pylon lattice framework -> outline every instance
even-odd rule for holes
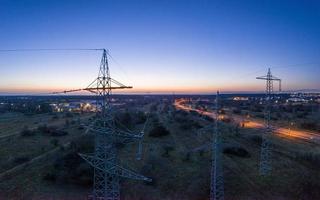
[[[224,182],[223,173],[222,152],[222,140],[220,131],[218,130],[219,110],[219,106],[218,102],[219,96],[219,92],[217,92],[215,105],[216,113],[214,131],[213,137],[214,139],[212,145],[212,156],[211,177],[210,198],[210,200],[224,200]]]
[[[266,76],[257,77],[256,79],[265,80],[266,80],[266,96],[265,117],[265,131],[262,135],[262,142],[261,147],[260,158],[259,173],[264,176],[270,174],[272,169],[271,156],[272,158],[272,147],[269,138],[272,133],[272,127],[270,123],[271,117],[271,101],[273,94],[273,81],[279,81],[279,91],[281,91],[281,79],[278,78],[272,75],[271,72],[270,67]]]
[[[63,93],[82,91],[82,90],[91,92],[97,95],[97,114],[95,119],[91,124],[87,126],[87,131],[91,132],[95,134],[95,146],[94,153],[88,154],[79,154],[83,159],[87,161],[90,165],[94,167],[94,179],[93,194],[89,195],[89,199],[98,200],[120,200],[120,186],[119,182],[121,177],[146,181],[150,181],[152,180],[120,165],[117,153],[117,144],[126,144],[134,142],[138,142],[138,148],[137,159],[141,159],[142,147],[142,141],[144,134],[144,130],[139,133],[132,132],[115,120],[112,113],[111,100],[111,92],[115,89],[122,89],[133,88],[130,86],[126,86],[111,78],[109,69],[106,49],[102,49],[103,51],[98,77],[86,88],[73,90],[63,91]]]

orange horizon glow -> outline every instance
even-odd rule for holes
[[[209,86],[205,87],[196,87],[198,86],[190,87],[163,87],[158,86],[154,87],[147,88],[137,87],[133,87],[133,89],[113,90],[113,93],[117,94],[144,93],[166,93],[170,94],[175,93],[180,94],[178,93],[185,94],[209,94],[214,93],[218,90],[223,93],[224,92],[228,93],[229,92],[258,92],[262,91],[260,87],[251,86],[249,87],[243,87],[239,86],[231,87],[232,86],[220,87],[216,86],[210,87]],[[58,87],[36,86],[20,87],[14,86],[16,87],[6,87],[8,88],[0,87],[0,93],[49,93],[62,91],[66,90],[79,89],[80,87],[77,88],[73,87]],[[91,94],[85,91],[81,92],[74,93],[77,94],[82,94],[80,95]]]

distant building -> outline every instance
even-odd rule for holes
[[[308,101],[302,98],[294,97],[293,98],[289,98],[285,101],[289,102],[300,103],[308,102]]]
[[[247,97],[233,97],[232,100],[237,101],[247,101],[250,99]]]

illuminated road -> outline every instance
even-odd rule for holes
[[[274,132],[282,136],[289,138],[293,138],[302,139],[310,141],[320,141],[320,134],[317,133],[304,130],[299,130],[281,127],[274,127],[273,125]],[[242,124],[246,128],[262,128],[264,127],[264,123],[256,119],[250,118],[250,120],[244,116],[236,115],[231,116],[233,117],[234,122]],[[213,112],[205,111],[198,109],[185,105],[185,103],[188,101],[183,99],[179,99],[175,101],[174,106],[178,109],[188,111],[194,111],[202,115],[209,116],[207,117],[215,118],[216,114]]]

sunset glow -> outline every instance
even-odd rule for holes
[[[255,81],[255,77],[265,75],[268,67],[272,67],[272,72],[283,79],[283,90],[320,89],[320,84],[317,74],[320,74],[319,59],[319,14],[312,2],[301,5],[297,2],[267,3],[263,8],[257,3],[240,4],[236,1],[227,2],[219,1],[182,1],[168,2],[140,1],[136,3],[122,1],[110,3],[102,2],[95,4],[70,0],[62,4],[60,1],[37,1],[33,4],[11,1],[3,1],[0,8],[1,26],[0,39],[1,49],[78,48],[107,48],[112,56],[109,61],[112,76],[128,85],[132,85],[135,89],[120,91],[124,93],[211,93],[218,89],[224,92],[264,92],[264,82]],[[54,51],[56,52],[0,52],[1,75],[0,84],[0,93],[39,93],[60,90],[86,87],[96,75],[101,57],[101,51]],[[96,6],[107,3],[108,13],[104,11],[104,6]],[[11,11],[17,14],[13,19]]]

